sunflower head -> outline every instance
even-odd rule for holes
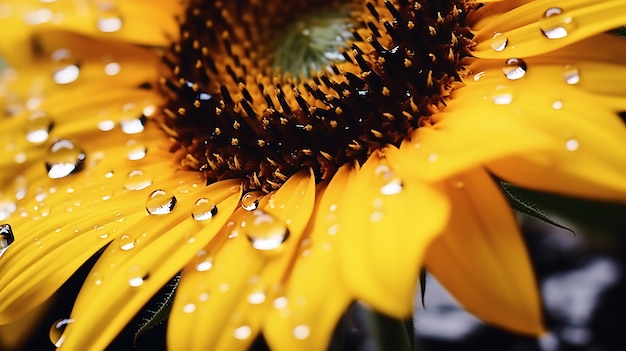
[[[162,119],[163,126],[174,138],[184,166],[204,173],[210,183],[231,177],[245,179],[245,189],[268,192],[277,189],[294,173],[304,168],[313,168],[317,180],[329,180],[343,164],[362,163],[375,151],[389,144],[397,146],[414,130],[427,122],[430,115],[443,109],[445,99],[459,82],[460,63],[471,45],[471,33],[463,24],[466,15],[461,2],[432,3],[428,2],[345,4],[336,2],[269,4],[252,1],[238,4],[218,1],[191,5],[181,26],[182,40],[172,45],[163,59],[170,71],[162,80],[163,89],[169,98]]]

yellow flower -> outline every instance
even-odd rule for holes
[[[15,323],[47,300],[87,259],[103,251],[82,287],[57,345],[66,350],[103,349],[161,287],[182,271],[168,323],[168,346],[172,349],[246,349],[261,332],[273,350],[324,350],[337,321],[352,301],[358,300],[391,317],[405,318],[411,314],[420,267],[425,266],[468,308],[486,321],[525,334],[543,333],[537,288],[517,224],[493,176],[524,187],[570,195],[616,201],[626,201],[626,131],[618,114],[626,110],[626,47],[621,38],[605,32],[626,24],[623,0],[548,0],[470,1],[356,1],[344,7],[319,1],[289,3],[143,0],[46,1],[0,0],[0,54],[9,64],[0,77],[1,137],[0,211],[5,241],[0,259],[0,324]],[[280,45],[295,28],[313,39],[304,46],[323,53],[311,59]],[[331,32],[306,16],[323,10],[332,13]]]

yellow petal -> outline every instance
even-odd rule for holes
[[[412,177],[429,181],[439,181],[477,165],[514,154],[519,154],[544,149],[548,146],[549,141],[540,131],[534,130],[520,121],[509,119],[507,114],[511,112],[510,108],[494,104],[489,95],[477,98],[465,98],[461,95],[470,88],[463,88],[457,94],[458,98],[452,99],[445,111],[432,117],[442,119],[433,126],[424,126],[415,131],[410,140],[404,141],[400,148],[399,161]]]
[[[395,157],[386,158],[378,153],[374,153],[358,172],[354,178],[349,180],[345,193],[338,203],[338,245],[337,264],[350,291],[357,299],[361,299],[377,310],[394,317],[403,318],[411,314],[419,270],[422,263],[424,251],[433,238],[442,230],[447,220],[449,205],[444,195],[435,189],[405,176],[401,171],[396,169]]]
[[[562,74],[562,66],[538,66],[539,75],[533,75],[499,85],[513,97],[511,103],[501,107],[507,121],[523,125],[521,132],[526,137],[542,141],[541,148],[532,148],[506,156],[485,160],[484,164],[498,176],[519,185],[536,189],[578,196],[601,199],[617,200],[626,198],[626,129],[614,110],[596,99],[595,95],[556,79],[547,79],[543,77],[555,77]],[[484,79],[463,89],[464,98],[480,101],[481,91],[488,91],[489,87],[500,84],[499,75],[496,70],[485,72]],[[468,115],[473,116],[472,109],[468,107]],[[497,137],[484,139],[490,143]],[[537,86],[541,87],[542,93],[537,93]],[[500,148],[499,143],[490,144]],[[581,80],[585,78],[581,70]],[[529,130],[533,133],[522,132]]]
[[[206,253],[214,258],[211,270],[197,269],[194,261],[184,269],[170,317],[170,326],[168,330],[168,345],[174,349],[198,349],[229,350],[246,349],[260,331],[264,315],[281,288],[284,279],[288,279],[294,256],[298,250],[301,239],[314,207],[315,183],[312,173],[304,171],[293,176],[276,192],[265,197],[257,211],[249,212],[240,208],[232,216],[232,226],[225,226],[217,239],[205,248]],[[271,226],[274,236],[267,236]],[[266,224],[265,228],[257,227]]]
[[[113,2],[105,1],[73,1],[67,2],[63,1],[43,2],[35,0],[11,0],[2,2],[0,9],[0,33],[12,33],[0,42],[0,55],[10,62],[30,61],[31,57],[30,37],[42,31],[53,29],[76,32],[96,38],[100,37],[104,38],[124,41],[153,46],[158,45],[165,46],[173,38],[177,37],[178,25],[175,19],[177,15],[181,15],[184,8],[184,2],[161,0],[130,0]]]
[[[623,2],[619,0],[598,1],[588,0],[576,0],[560,1],[538,0],[514,8],[499,16],[486,16],[482,23],[476,23],[475,27],[480,28],[473,39],[478,42],[471,54],[477,57],[506,59],[510,57],[524,57],[542,54],[571,44],[596,34],[601,33],[622,26],[626,23],[626,14],[623,10]],[[502,44],[505,40],[509,43],[503,49]],[[489,11],[488,4],[483,11]],[[495,37],[494,33],[501,33]],[[472,28],[474,23],[469,23]]]
[[[341,275],[337,269],[335,256],[340,254],[336,244],[337,217],[336,213],[337,205],[344,193],[347,183],[350,178],[351,167],[346,165],[334,175],[329,185],[318,192],[314,217],[309,226],[306,242],[296,257],[294,267],[288,279],[284,294],[273,300],[273,308],[268,309],[263,328],[263,333],[268,344],[272,350],[326,350],[333,331],[341,315],[347,308],[351,300],[349,292],[343,284]]]
[[[511,210],[493,181],[485,171],[477,169],[462,174],[445,183],[444,187],[451,199],[452,207],[449,223],[443,234],[435,239],[428,248],[426,256],[426,267],[467,309],[486,321],[517,332],[536,335],[544,332],[538,291],[529,258],[522,238]]]
[[[238,203],[241,195],[239,184],[235,179],[212,184],[205,188],[177,195],[178,201],[170,214],[145,216],[128,229],[127,235],[123,235],[111,243],[92,270],[77,299],[71,317],[75,322],[68,326],[64,334],[65,340],[60,349],[76,350],[89,348],[102,349],[110,342],[145,303],[164,285],[203,247],[209,242],[228,219]],[[195,201],[200,198],[207,199],[215,204],[216,209],[208,220],[200,221],[193,218]],[[94,320],[107,321],[103,324],[93,322]],[[178,179],[173,179],[171,186],[178,183]],[[135,212],[142,213],[143,208],[138,208]]]

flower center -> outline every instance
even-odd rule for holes
[[[181,40],[171,45],[163,60],[170,72],[162,79],[163,92],[168,96],[161,122],[164,129],[176,141],[175,150],[183,166],[203,172],[209,182],[232,178],[244,179],[246,189],[257,189],[267,192],[276,189],[293,174],[304,168],[312,168],[318,181],[328,179],[345,163],[364,162],[371,153],[389,144],[398,146],[410,133],[427,121],[431,114],[442,109],[458,75],[461,57],[467,56],[472,36],[464,24],[466,8],[463,1],[354,1],[350,4],[317,0],[289,2],[247,0],[239,2],[192,1],[181,24]]]

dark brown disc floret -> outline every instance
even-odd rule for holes
[[[168,70],[161,82],[168,99],[161,118],[162,126],[176,142],[174,148],[184,167],[203,172],[209,182],[232,178],[244,179],[246,189],[259,189],[266,192],[276,189],[300,169],[312,168],[318,180],[329,179],[345,163],[364,162],[372,152],[389,144],[398,145],[430,115],[445,106],[445,100],[459,79],[460,59],[468,54],[471,36],[464,23],[466,9],[463,1],[355,1],[347,5],[339,1],[313,1],[280,2],[248,0],[244,1],[192,1],[181,24],[181,39],[173,44],[163,58]],[[315,17],[326,13],[345,14],[345,19],[331,40],[341,39],[341,44],[331,50],[319,49],[319,42],[328,42],[322,33],[334,31],[319,28]],[[283,33],[296,28],[304,36],[317,35],[303,43]],[[301,72],[292,69],[294,59],[306,65]],[[285,38],[293,41],[298,50],[282,45]]]

